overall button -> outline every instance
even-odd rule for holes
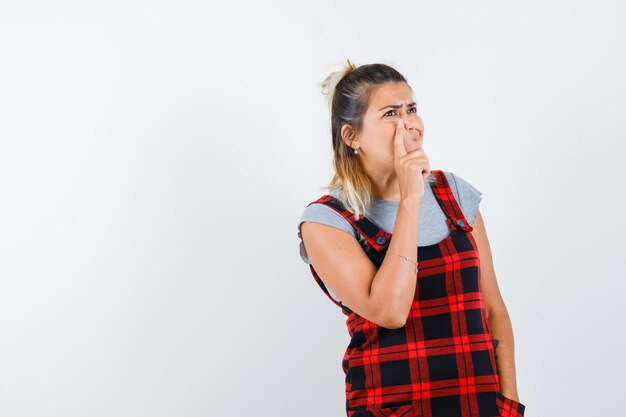
[[[375,240],[376,244],[381,245],[385,244],[387,240],[385,236],[378,236]]]
[[[459,219],[455,220],[456,224],[462,227],[465,227],[465,222],[463,220]]]

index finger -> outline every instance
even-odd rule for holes
[[[399,158],[407,154],[406,149],[404,145],[404,136],[405,128],[404,124],[403,119],[399,119],[398,123],[396,127],[396,131],[394,141],[394,148],[396,157]]]

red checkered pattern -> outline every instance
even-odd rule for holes
[[[525,409],[525,405],[521,403],[507,397],[498,392],[496,395],[496,399],[498,407],[500,411],[500,417],[514,417],[523,416]]]
[[[347,306],[332,297],[311,264],[310,269],[316,281],[331,301],[337,305],[347,317],[346,323],[350,339],[342,361],[342,367],[345,374],[346,412],[348,417],[409,417],[523,417],[525,405],[501,395],[496,361],[481,291],[479,254],[471,232],[473,228],[467,222],[442,170],[431,171],[438,181],[433,187],[434,195],[446,217],[446,221],[451,231],[446,238],[435,244],[418,247],[419,270],[413,304],[405,326],[398,329],[390,329],[379,326],[355,313]],[[363,215],[358,219],[331,195],[324,195],[312,203],[322,203],[338,211],[366,240],[364,251],[377,267],[381,265],[392,237]]]

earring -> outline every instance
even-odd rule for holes
[[[354,149],[353,152],[354,154],[358,154],[358,147],[356,148],[352,148]],[[351,141],[351,146],[354,140],[353,138]]]

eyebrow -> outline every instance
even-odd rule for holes
[[[387,108],[398,109],[402,107],[402,105],[389,105],[384,107],[380,109],[378,110],[381,111]],[[409,104],[408,103],[407,107],[411,107],[416,105],[416,102],[413,102]]]

